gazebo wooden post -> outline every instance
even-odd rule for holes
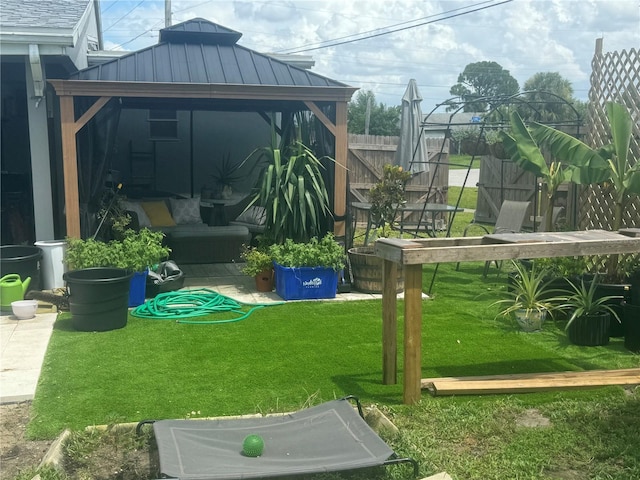
[[[63,95],[60,99],[62,151],[64,182],[65,205],[66,227],[66,235],[75,238],[80,238],[81,234],[80,225],[78,181],[77,160],[76,137],[77,131],[75,121],[74,100],[73,96]]]
[[[74,95],[60,95],[60,105],[61,127],[65,204],[66,224],[66,235],[75,238],[81,238],[79,202],[76,134],[86,123],[90,121],[111,98],[106,96],[101,97],[93,104],[87,110],[76,122],[75,118]]]
[[[334,196],[334,212],[337,217],[344,217],[346,214],[347,186],[347,169],[348,147],[347,124],[347,102],[336,102],[336,120],[335,143],[335,159]],[[346,233],[346,220],[335,221],[334,228],[334,234],[338,237],[343,237]]]

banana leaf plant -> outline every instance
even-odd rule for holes
[[[562,167],[557,161],[548,165],[538,145],[529,132],[518,112],[513,111],[510,116],[510,133],[503,131],[499,132],[505,151],[511,160],[524,170],[529,172],[542,179],[547,186],[545,212],[545,231],[552,231],[554,227],[552,214],[558,189],[561,184],[571,180],[572,169]]]
[[[545,125],[534,122],[531,125],[531,136],[541,145],[549,149],[554,158],[572,169],[571,181],[580,184],[610,184],[614,197],[615,207],[612,230],[616,231],[621,228],[624,209],[631,195],[640,195],[640,161],[630,158],[630,148],[633,126],[631,115],[624,105],[610,101],[606,106],[612,142],[596,150],[588,146],[579,140],[565,133]],[[607,276],[612,279],[618,276],[618,255],[611,255],[607,268]]]

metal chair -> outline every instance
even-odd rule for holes
[[[523,226],[527,211],[530,205],[529,201],[523,201],[505,200],[502,204],[492,232],[490,232],[488,226],[473,222],[466,226],[463,232],[463,236],[467,236],[468,230],[472,227],[479,227],[487,234],[491,233],[495,234],[506,233],[517,233],[522,231]],[[482,276],[486,276],[490,267],[492,261],[486,261]],[[495,261],[498,271],[501,267],[501,262]],[[459,270],[459,262],[455,268]]]

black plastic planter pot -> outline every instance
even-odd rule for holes
[[[607,345],[609,342],[609,334],[610,314],[608,312],[600,314],[578,317],[570,324],[567,330],[568,338],[573,344],[583,346],[596,346]]]
[[[625,314],[623,310],[623,304],[631,302],[631,285],[622,283],[620,284],[615,284],[601,283],[596,286],[596,297],[599,298],[607,296],[615,296],[621,298],[612,299],[606,302],[617,314],[620,320],[618,323],[615,318],[611,318],[609,336],[612,337],[624,337],[624,332]]]
[[[69,291],[69,305],[74,328],[81,331],[106,331],[125,327],[127,322],[130,280],[133,274],[127,270],[114,268],[90,268],[66,272],[63,276]]]
[[[625,318],[624,329],[625,333],[624,342],[625,348],[636,353],[640,353],[640,305],[625,304],[623,308]]]
[[[18,274],[23,282],[28,277],[32,278],[27,291],[32,290],[40,290],[40,263],[43,253],[39,247],[22,245],[6,245],[0,247],[0,277],[9,274]]]

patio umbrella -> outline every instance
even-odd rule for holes
[[[400,136],[396,153],[395,162],[405,170],[408,170],[415,174],[429,170],[427,162],[428,157],[426,139],[423,133],[421,136],[421,125],[423,118],[420,105],[422,98],[419,93],[416,81],[415,79],[411,79],[402,98],[400,130]]]

